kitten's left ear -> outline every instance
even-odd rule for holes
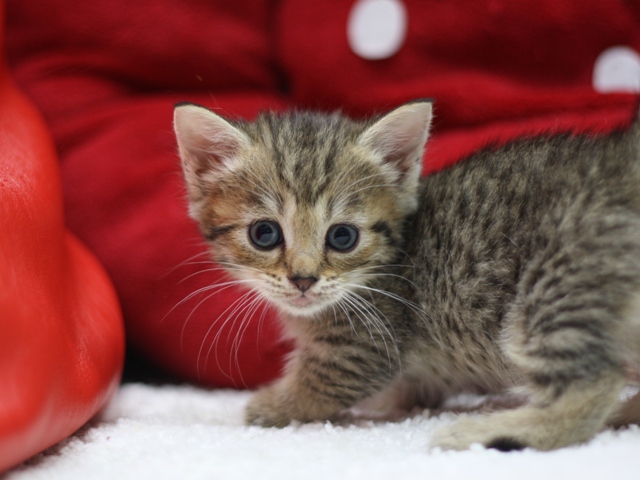
[[[420,100],[405,104],[395,109],[382,117],[361,134],[359,141],[360,145],[370,149],[382,156],[384,161],[398,171],[402,182],[417,182],[421,172],[423,152],[428,135],[432,117],[432,102],[424,100]]]
[[[236,126],[225,119],[204,107],[193,104],[179,104],[174,111],[174,127],[186,183],[191,201],[197,201],[202,195],[203,189],[207,182],[216,181],[232,165],[241,157],[243,151],[250,147],[251,142],[248,136]]]

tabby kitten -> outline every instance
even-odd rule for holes
[[[503,450],[531,447],[545,451],[588,440],[619,412],[619,395],[629,371],[638,371],[640,348],[640,125],[625,133],[597,138],[563,136],[519,141],[496,151],[484,151],[444,171],[421,179],[421,161],[432,115],[432,104],[416,100],[373,120],[355,121],[338,114],[303,112],[262,114],[255,122],[227,120],[202,107],[184,103],[175,109],[175,129],[190,201],[190,211],[210,245],[214,258],[279,308],[283,322],[299,344],[280,380],[256,393],[245,410],[248,424],[283,427],[294,421],[324,420],[380,392],[391,392],[401,401],[435,408],[447,397],[462,392],[501,392],[514,389],[528,399],[523,407],[459,421],[436,432],[431,445],[449,449],[465,449],[475,442]]]

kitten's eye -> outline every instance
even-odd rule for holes
[[[331,227],[327,233],[326,242],[328,246],[338,251],[345,252],[351,250],[356,245],[358,238],[358,230],[354,227],[349,225],[339,224]]]
[[[252,224],[249,228],[249,235],[250,239],[255,246],[262,249],[271,249],[281,244],[283,240],[280,227],[276,222],[264,220]]]

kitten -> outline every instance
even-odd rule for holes
[[[260,115],[255,122],[227,120],[202,107],[184,103],[175,109],[175,129],[189,196],[191,216],[198,221],[215,259],[279,308],[283,322],[298,344],[281,379],[257,392],[246,409],[248,424],[283,427],[294,421],[324,420],[382,391],[401,393],[404,400],[434,408],[449,396],[462,392],[492,393],[514,390],[526,396],[528,402],[519,408],[461,420],[436,432],[431,445],[462,450],[475,443],[503,450],[531,447],[545,451],[588,440],[616,415],[627,372],[637,369],[640,350],[640,126],[636,124],[629,132],[596,138],[563,136],[522,140],[495,151],[484,151],[444,171],[421,179],[421,163],[432,115],[431,102],[415,100],[379,118],[357,122],[341,115],[304,112]]]

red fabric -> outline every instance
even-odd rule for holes
[[[306,107],[343,110],[358,115],[380,112],[414,98],[435,98],[435,122],[426,160],[425,173],[437,170],[488,144],[502,144],[519,136],[549,131],[608,131],[628,124],[634,113],[635,98],[627,94],[602,95],[593,90],[592,75],[595,59],[607,48],[619,45],[629,46],[640,53],[640,3],[634,1],[558,0],[483,0],[441,1],[403,0],[407,13],[408,31],[402,48],[390,58],[379,60],[364,60],[351,51],[346,33],[348,19],[355,2],[342,0],[311,2],[283,0],[277,24],[277,42],[279,58],[291,88],[292,102]]]
[[[608,131],[628,125],[636,109],[633,94],[598,94],[591,88],[591,76],[596,57],[609,46],[626,45],[640,52],[640,8],[632,1],[556,0],[469,0],[461,2],[406,0],[409,32],[400,51],[386,60],[364,60],[351,52],[345,31],[354,0],[292,1],[257,0],[144,1],[116,0],[8,0],[8,53],[14,76],[42,110],[51,128],[61,156],[67,225],[101,258],[114,281],[123,306],[129,342],[153,361],[183,378],[217,386],[253,386],[277,377],[289,345],[281,341],[273,313],[257,310],[249,323],[229,315],[240,293],[228,289],[209,297],[206,291],[191,298],[189,294],[222,279],[219,271],[205,271],[203,247],[194,223],[186,217],[186,204],[171,125],[172,103],[183,100],[201,103],[227,114],[252,117],[260,109],[293,106],[344,110],[357,116],[382,111],[417,96],[436,99],[436,118],[424,172],[436,171],[484,145],[496,145],[521,135],[552,131]]]
[[[0,57],[0,458],[0,473],[68,436],[90,419],[114,393],[119,381],[124,357],[124,333],[120,309],[114,289],[99,262],[64,226],[62,194],[59,164],[50,134],[40,115],[9,80],[4,63]],[[2,35],[0,22],[0,44]]]

